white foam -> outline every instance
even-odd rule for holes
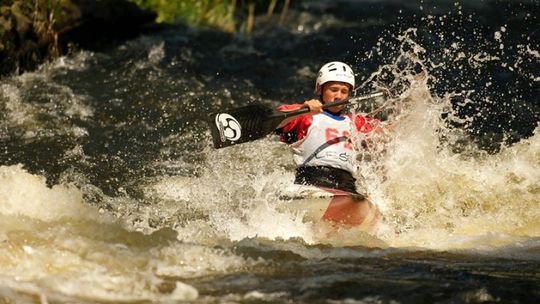
[[[47,187],[45,178],[40,176],[31,174],[24,170],[20,164],[13,166],[0,166],[0,215],[7,215],[24,216],[45,221],[50,221],[57,220],[64,217],[73,218],[87,218],[98,219],[98,213],[96,209],[83,203],[82,193],[75,187],[63,185],[56,185],[51,188]]]

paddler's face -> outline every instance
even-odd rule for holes
[[[343,82],[339,82],[331,81],[324,84],[322,88],[318,87],[318,92],[320,95],[322,90],[322,102],[325,103],[335,101],[343,100],[348,98],[350,90],[350,85]],[[328,109],[331,112],[337,113],[341,111],[344,106],[342,105],[340,106],[332,107]]]

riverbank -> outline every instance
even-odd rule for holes
[[[230,33],[250,34],[254,29],[255,15],[274,17],[276,24],[281,24],[287,14],[290,0],[278,5],[277,0],[240,2],[232,1],[185,1],[181,2],[169,1],[135,0],[105,0],[101,1],[85,0],[38,0],[34,1],[8,0],[0,3],[0,77],[14,73],[18,74],[35,69],[39,64],[66,54],[75,49],[97,50],[101,47],[113,44],[162,27],[177,23],[184,23],[193,28],[207,27]]]
[[[0,76],[32,70],[45,61],[66,54],[73,48],[95,48],[117,40],[133,37],[155,25],[156,14],[150,11],[140,9],[137,5],[126,0],[109,0],[105,1],[77,0],[57,1],[49,0],[26,1],[22,0],[2,1],[0,8]]]

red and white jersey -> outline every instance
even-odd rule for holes
[[[351,130],[355,127],[356,131],[364,133],[372,131],[374,124],[379,121],[373,119],[369,119],[362,116],[342,115],[336,115],[326,111],[316,115],[304,115],[297,118],[286,125],[277,132],[281,135],[282,142],[289,143],[294,155],[294,160],[297,166],[328,166],[345,170],[355,174],[356,168],[356,153],[350,140]],[[297,108],[297,105],[281,106],[280,109],[286,109]]]

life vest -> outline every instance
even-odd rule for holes
[[[298,167],[303,166],[326,166],[345,170],[352,173],[356,173],[356,152],[353,147],[349,137],[353,126],[353,116],[349,115],[336,115],[326,111],[316,115],[304,115],[297,118],[286,125],[277,132],[281,135],[281,140],[289,144],[293,152],[293,158]],[[365,133],[370,132],[373,128],[372,123],[375,120],[369,120],[362,116],[355,116],[354,120],[357,131]]]

